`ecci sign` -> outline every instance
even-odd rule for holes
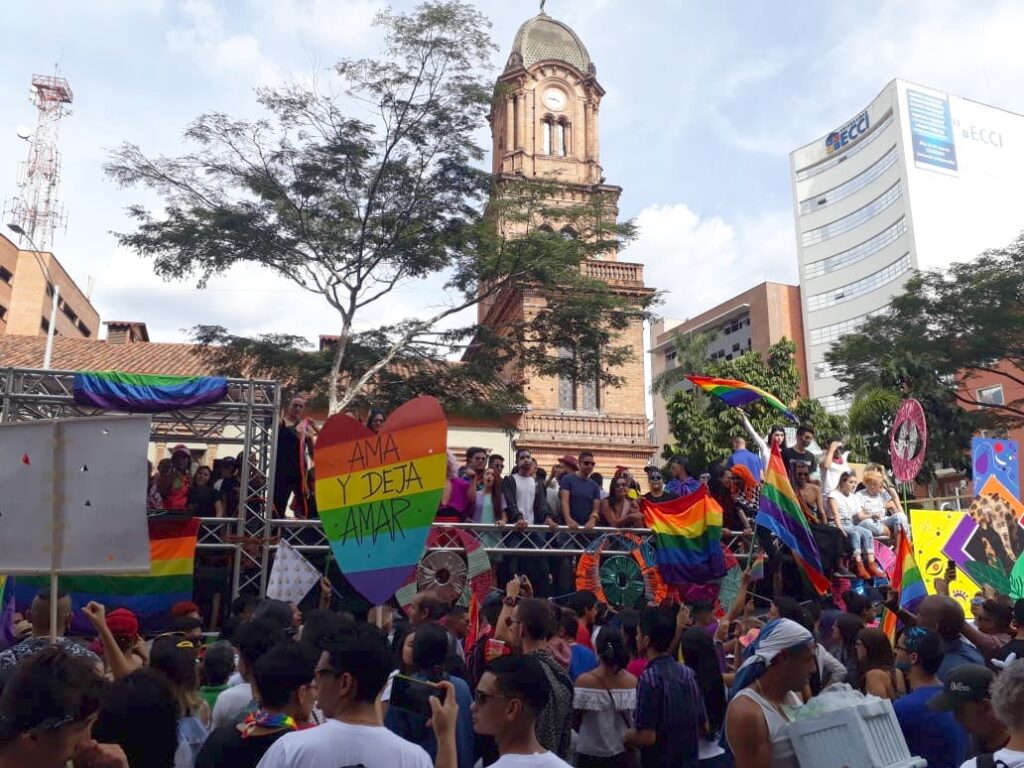
[[[977,141],[994,147],[1003,148],[1003,137],[1001,132],[973,125],[965,126],[961,125],[960,121],[956,119],[953,124],[961,131],[963,138],[973,141]]]
[[[826,153],[831,154],[840,150],[866,133],[870,125],[868,114],[866,110],[847,124],[829,134],[826,139]]]

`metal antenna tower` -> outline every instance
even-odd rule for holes
[[[34,134],[19,128],[18,137],[29,141],[28,159],[19,164],[17,181],[18,191],[8,207],[8,221],[12,229],[25,237],[35,251],[46,251],[52,247],[55,231],[66,224],[66,215],[57,199],[60,180],[60,154],[58,150],[58,135],[61,118],[71,113],[67,106],[73,102],[73,95],[67,80],[56,71],[53,76],[33,75],[29,98],[37,106],[37,122]]]

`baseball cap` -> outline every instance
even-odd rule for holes
[[[559,462],[570,468],[574,470],[578,470],[579,468],[578,462],[576,457],[567,454],[563,456],[559,459]]]
[[[984,666],[975,664],[965,664],[955,668],[948,673],[944,679],[942,692],[931,698],[928,702],[928,707],[934,711],[953,711],[964,704],[971,702],[979,702],[989,697],[989,690],[995,676],[993,672]]]

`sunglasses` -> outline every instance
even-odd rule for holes
[[[474,692],[474,699],[477,704],[482,706],[492,699],[507,699],[507,696],[496,694],[491,694],[478,690]]]
[[[661,482],[663,479],[661,475],[650,475],[649,477],[649,481],[652,482]]]

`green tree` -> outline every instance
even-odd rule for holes
[[[793,410],[803,423],[808,423],[815,428],[820,440],[842,435],[846,426],[843,419],[826,413],[817,402],[807,399],[798,400],[800,377],[795,360],[795,343],[783,338],[764,353],[750,352],[732,360],[709,361],[695,354],[688,354],[683,362],[677,366],[679,380],[689,373],[740,380],[768,391],[785,403],[795,403]],[[667,402],[669,427],[676,444],[663,447],[664,458],[677,454],[686,455],[696,465],[702,467],[726,458],[731,451],[730,438],[736,435],[748,435],[738,409],[728,407],[720,400],[692,388],[676,391]],[[780,412],[761,402],[757,402],[743,408],[753,427],[761,436],[766,436],[772,425],[786,422]],[[691,341],[683,340],[685,346]]]
[[[869,319],[857,333],[844,336],[825,356],[843,383],[840,395],[854,398],[850,414],[851,428],[864,437],[871,459],[888,462],[888,438],[898,405],[909,396],[921,401],[928,427],[928,451],[919,481],[932,480],[937,465],[967,470],[971,437],[979,430],[1004,431],[1024,420],[1024,403],[1019,399],[1000,404],[980,403],[974,383],[982,373],[1006,384],[1004,392],[1024,384],[1024,237],[1004,248],[990,251],[970,261],[953,264],[949,269],[918,272],[908,282],[903,293],[894,298],[889,312]]]
[[[650,299],[626,300],[580,270],[582,262],[622,248],[635,236],[633,225],[616,223],[608,201],[598,197],[584,205],[555,209],[541,186],[495,179],[479,169],[486,155],[476,139],[495,95],[491,82],[489,22],[471,5],[460,0],[427,1],[408,15],[385,11],[376,19],[387,35],[381,59],[342,60],[328,86],[293,84],[256,92],[266,116],[242,121],[217,112],[198,117],[185,130],[194,150],[179,157],[149,157],[135,144],[125,144],[111,155],[105,171],[121,186],[149,188],[163,201],[156,213],[139,204],[129,207],[135,230],[117,235],[120,243],[153,260],[155,273],[169,280],[197,279],[200,289],[210,277],[238,266],[265,268],[297,285],[338,313],[337,335],[326,351],[310,352],[306,341],[293,335],[238,336],[221,327],[197,326],[193,335],[222,370],[276,376],[287,386],[325,393],[331,413],[369,403],[385,404],[425,391],[442,395],[446,401],[508,410],[523,401],[519,384],[526,371],[561,374],[614,386],[622,382],[610,371],[635,351],[616,341],[619,330],[646,314]],[[479,306],[533,287],[550,286],[539,314],[487,327],[463,320]],[[400,286],[420,286],[433,292],[429,314],[386,326],[377,320],[379,302]],[[568,240],[540,227],[548,222],[570,223],[578,237]],[[282,323],[295,308],[278,305]],[[445,362],[454,355],[463,357],[458,366]]]

